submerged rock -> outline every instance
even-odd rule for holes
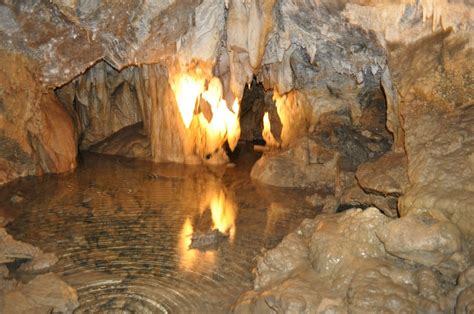
[[[19,284],[15,289],[8,291],[0,296],[0,312],[5,313],[49,313],[53,312],[72,313],[79,305],[76,291],[59,278],[56,274],[48,273],[49,274],[39,275],[29,282],[25,284]]]
[[[71,313],[79,306],[77,294],[75,290],[66,283],[57,275],[51,272],[42,274],[35,276],[36,273],[45,272],[58,261],[57,257],[51,253],[44,253],[39,249],[29,244],[14,240],[6,231],[4,228],[0,228],[0,313],[53,313],[51,312]],[[6,264],[15,262],[20,264],[19,268],[15,269],[13,274],[10,274]],[[15,276],[24,276],[30,279],[27,283],[23,283],[16,279]]]

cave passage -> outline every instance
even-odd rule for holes
[[[61,176],[29,177],[0,190],[0,207],[9,208],[16,219],[8,226],[8,230],[16,239],[34,244],[44,251],[54,253],[60,260],[51,270],[60,276],[78,292],[80,306],[78,312],[114,311],[206,313],[227,312],[242,291],[251,289],[254,260],[261,249],[273,247],[305,218],[314,217],[315,211],[300,201],[301,191],[276,189],[251,183],[248,173],[255,159],[255,155],[246,153],[242,147],[235,168],[219,167],[186,166],[174,164],[159,164],[91,153],[83,153],[76,172]],[[214,228],[230,233],[229,237],[209,248],[194,249],[190,247],[192,233],[205,233]],[[8,200],[12,194],[24,199],[15,206]]]
[[[0,1],[0,314],[33,313],[426,313],[474,313],[474,0],[250,0],[112,1],[84,0]]]

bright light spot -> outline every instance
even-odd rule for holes
[[[214,251],[207,251],[203,252],[198,250],[189,248],[192,240],[193,228],[192,223],[190,218],[186,218],[186,219],[181,230],[178,247],[180,256],[180,268],[183,270],[198,272],[203,272],[207,271],[212,270],[211,266],[215,265],[216,255]]]
[[[236,218],[236,210],[232,203],[227,199],[225,194],[223,190],[215,193],[211,200],[210,206],[213,225],[213,229],[217,229],[221,232],[229,235],[230,241],[233,241],[235,234],[236,228],[235,224]]]
[[[184,124],[195,136],[195,151],[199,152],[203,155],[213,153],[220,148],[227,140],[231,149],[235,148],[240,137],[239,108],[239,104],[237,98],[234,102],[231,111],[223,97],[223,87],[219,78],[213,77],[209,82],[206,89],[205,84],[206,81],[203,75],[193,75],[184,73],[176,75],[171,81],[171,85],[174,92],[177,104]],[[204,113],[208,107],[212,114],[210,121],[206,117]],[[195,115],[197,115],[197,126],[189,129]],[[197,109],[196,104],[201,104]],[[201,106],[206,106],[206,108],[201,108]]]
[[[271,131],[271,124],[269,119],[268,112],[265,112],[263,119],[263,129],[262,134],[263,138],[265,141],[267,146],[272,147],[278,147],[278,143],[274,137]]]
[[[184,73],[176,76],[171,83],[171,86],[174,92],[176,100],[184,125],[189,128],[193,118],[197,100],[200,95],[204,89],[204,79],[199,79],[191,76],[191,75]]]

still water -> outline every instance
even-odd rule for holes
[[[273,189],[250,181],[249,172],[255,157],[249,156],[240,158],[234,167],[194,167],[170,164],[156,164],[91,154],[81,156],[80,165],[75,172],[64,175],[50,175],[39,178],[26,178],[0,189],[0,207],[15,218],[7,229],[17,239],[34,244],[46,252],[54,252],[60,261],[51,269],[78,290],[80,306],[77,312],[202,313],[225,313],[230,311],[239,294],[251,287],[256,256],[263,250],[274,247],[305,218],[315,217],[316,212],[304,204],[304,191]],[[192,233],[207,233],[216,229],[227,235],[223,241],[205,250],[190,248]],[[14,195],[20,196],[21,202],[11,200]]]

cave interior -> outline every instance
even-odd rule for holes
[[[159,1],[65,0],[0,0],[0,217],[0,313],[432,313],[474,313],[474,2],[470,0],[163,0]]]

